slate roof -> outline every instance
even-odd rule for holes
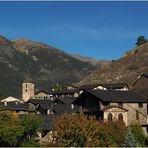
[[[58,116],[54,114],[46,115],[39,114],[41,115],[38,115],[42,118],[42,122],[40,128],[45,131],[49,131],[53,129],[53,126],[55,121]]]
[[[68,113],[75,112],[75,109],[72,109],[70,105],[60,104],[55,104],[57,105],[53,105],[53,110],[55,113],[56,114],[61,115],[67,112]]]
[[[148,73],[144,73],[143,75],[148,78]]]
[[[108,89],[121,89],[125,87],[126,86],[129,88],[127,84],[125,83],[110,83],[108,84],[96,84],[88,85],[84,85],[79,88],[81,90],[92,90],[97,87],[100,86],[104,87]]]
[[[142,76],[143,76],[148,79],[148,73],[143,73],[142,75],[138,77],[136,81],[132,84],[132,88],[139,80],[139,78],[140,80]]]
[[[46,101],[45,100],[39,104],[43,109],[51,109],[53,105],[53,102],[50,101]],[[45,101],[45,102],[44,101]]]
[[[63,94],[69,94],[78,93],[79,91],[79,89],[68,89],[70,90],[67,89],[59,91],[54,91],[48,90],[50,91],[44,90],[40,90],[34,93],[37,94],[41,92],[43,92],[50,95],[50,94],[54,95]]]
[[[87,94],[87,93],[92,95],[96,98],[100,99],[101,101],[108,102],[121,102],[136,103],[147,103],[148,101],[147,101],[142,97],[131,91],[123,91],[107,90],[86,90],[72,103],[77,104],[77,101],[78,103],[81,99],[82,94],[85,94],[83,93]]]
[[[66,97],[62,98],[55,98],[57,99],[64,103],[64,104],[71,105],[74,100],[76,100],[76,98],[74,97]]]
[[[79,86],[79,90],[86,90],[84,89],[88,90],[91,90],[97,87],[98,86],[100,85],[98,84],[93,84],[91,85],[82,85],[80,88]]]
[[[30,77],[29,76],[25,78],[27,79],[24,80],[24,83],[34,83],[34,80]]]
[[[125,87],[126,86],[129,88],[127,84],[125,83],[112,83],[108,84],[100,84],[98,85],[106,88],[109,89],[121,89]]]
[[[14,111],[29,111],[29,109],[28,104],[25,103],[21,104],[17,104],[9,103],[7,106],[8,109]]]
[[[69,94],[78,93],[80,91],[77,89],[70,89],[72,90],[66,90],[56,91],[52,91],[49,93],[55,95],[58,94]]]
[[[30,102],[34,104],[34,105],[41,104],[46,104],[47,102],[47,104],[51,102],[50,100],[38,99],[30,99],[26,102]]]

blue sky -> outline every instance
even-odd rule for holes
[[[148,2],[104,2],[75,2],[70,2],[64,1],[66,2],[0,2],[0,34],[9,38],[13,40],[19,38],[26,38],[30,39],[34,41],[38,41],[46,43],[65,51],[69,53],[92,57],[98,59],[116,59],[123,55],[127,50],[135,47],[136,38],[140,35],[144,35],[148,40]]]

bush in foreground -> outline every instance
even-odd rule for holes
[[[121,146],[125,138],[126,132],[126,128],[123,122],[116,122],[118,121],[107,123],[109,122],[98,121],[93,119],[93,118],[88,120],[86,116],[82,114],[81,115],[73,114],[66,114],[58,118],[54,126],[55,131],[54,133],[57,141],[55,142],[60,143],[64,146],[69,147],[73,146],[82,147],[82,146],[89,147],[91,146],[96,147],[101,147],[106,146],[104,147],[113,146]]]

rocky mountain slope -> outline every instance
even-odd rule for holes
[[[85,57],[78,55],[70,55],[73,57],[83,62],[87,62],[97,67],[98,68],[102,67],[101,66],[110,64],[112,62],[109,60],[97,60],[90,57]]]
[[[121,82],[126,82],[130,85],[132,85],[137,78],[137,77],[143,73],[148,73],[148,42],[147,42],[131,50],[124,54],[124,56],[115,61],[111,61],[113,62],[109,65],[105,65],[88,76],[81,81],[80,84],[100,83]]]
[[[14,95],[18,94],[20,97],[21,91],[21,84],[26,77],[29,76],[34,79],[36,85],[39,89],[42,88],[48,89],[53,86],[58,82],[59,83],[69,83],[78,82],[84,77],[89,74],[94,70],[96,69],[96,67],[87,62],[83,62],[69,55],[62,51],[43,43],[35,42],[25,39],[20,39],[13,41],[10,40],[2,36],[0,36],[0,92],[7,95]]]

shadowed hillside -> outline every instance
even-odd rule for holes
[[[97,68],[89,63],[80,61],[81,60],[76,59],[62,51],[55,48],[49,45],[37,42],[34,42],[27,39],[20,39],[13,41],[10,40],[2,36],[0,36],[0,92],[2,92],[7,95],[12,95],[21,94],[21,84],[24,79],[28,76],[32,77],[34,80],[38,88],[43,88],[48,89],[55,85],[57,82],[60,83],[73,83],[78,82],[84,77]]]

